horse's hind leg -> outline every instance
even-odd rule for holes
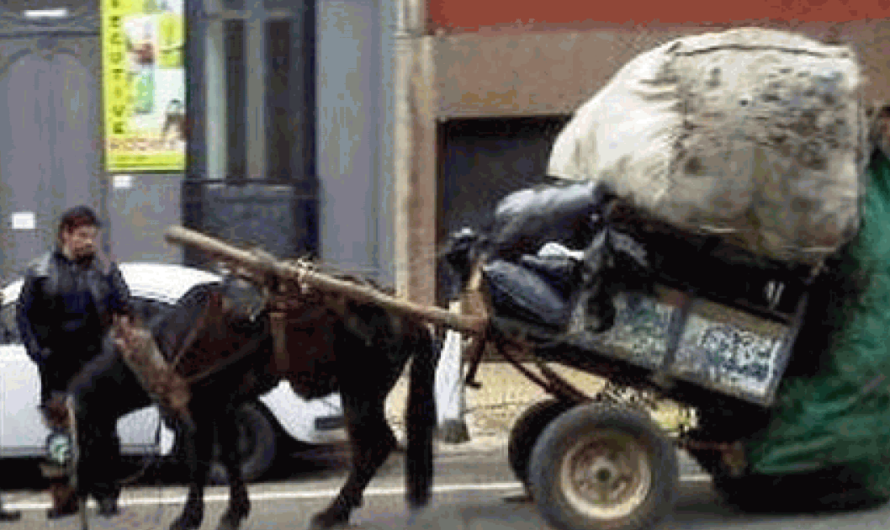
[[[383,399],[362,400],[342,392],[341,396],[353,452],[351,469],[344,485],[338,495],[326,510],[315,515],[310,524],[310,530],[324,530],[346,525],[353,509],[361,505],[364,491],[377,472],[396,446],[396,438],[385,419]]]
[[[238,530],[242,521],[248,517],[250,510],[250,503],[248,493],[241,474],[240,459],[238,452],[238,431],[234,413],[221,415],[217,420],[216,424],[221,453],[220,458],[227,472],[229,484],[229,504],[218,526],[218,530]]]
[[[194,530],[200,527],[204,517],[204,501],[203,496],[213,445],[213,424],[205,421],[195,422],[193,427],[183,428],[181,432],[185,440],[184,451],[189,477],[189,490],[186,503],[181,514],[171,525],[171,530]]]

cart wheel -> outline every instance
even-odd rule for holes
[[[597,403],[578,406],[556,418],[542,433],[532,452],[529,473],[530,488],[542,514],[549,523],[562,530],[641,530],[652,526],[671,511],[679,478],[677,455],[672,443],[648,417],[640,412]]]
[[[528,490],[528,467],[534,445],[548,424],[561,414],[571,408],[573,404],[553,399],[536,403],[529,408],[517,419],[512,428],[508,442],[508,461],[515,475]]]

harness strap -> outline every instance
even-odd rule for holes
[[[279,286],[279,292],[275,297],[273,303],[273,311],[270,312],[270,319],[271,331],[273,342],[273,356],[276,373],[281,374],[287,373],[290,368],[290,359],[287,349],[286,331],[287,323],[287,301],[285,297],[286,289],[284,286]]]
[[[195,326],[192,327],[189,333],[181,346],[170,364],[170,370],[175,371],[179,363],[182,359],[184,355],[194,344],[198,337],[199,333],[203,330],[208,311],[208,308],[205,306],[198,319]]]
[[[250,340],[232,355],[222,360],[221,362],[214,364],[202,372],[191,376],[186,379],[187,385],[195,385],[210,376],[225,369],[234,364],[244,359],[255,351],[259,339],[254,338]]]

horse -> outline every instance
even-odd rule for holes
[[[242,404],[274,388],[282,380],[287,380],[297,394],[309,400],[340,392],[352,454],[349,473],[339,493],[324,510],[311,517],[311,530],[326,530],[348,524],[352,511],[361,505],[364,490],[398,443],[385,417],[385,400],[410,361],[406,459],[406,497],[413,517],[430,502],[433,475],[433,433],[436,422],[434,383],[438,355],[432,330],[421,321],[392,313],[374,305],[339,299],[329,294],[307,289],[288,299],[284,337],[273,334],[273,308],[265,285],[227,276],[223,281],[196,285],[172,308],[148,324],[159,350],[180,376],[191,382],[187,421],[178,421],[188,472],[189,493],[182,511],[170,530],[192,530],[200,527],[204,514],[204,492],[216,429],[221,452],[220,459],[229,476],[229,502],[217,529],[236,530],[250,512],[250,498],[240,474],[233,412]],[[151,402],[146,390],[139,385],[114,342],[107,339],[105,352],[78,375],[71,387],[77,424],[77,444],[85,450],[75,472],[79,483],[88,484],[105,451],[95,454],[103,443],[100,427],[118,418]],[[276,341],[283,338],[288,348],[275,350]],[[341,274],[341,279],[362,282],[355,278]]]

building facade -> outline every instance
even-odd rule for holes
[[[116,259],[201,263],[201,258],[165,243],[162,235],[168,226],[182,224],[246,244],[257,244],[282,257],[311,253],[325,262],[394,285],[415,302],[444,302],[447,284],[436,262],[437,245],[452,229],[488,222],[493,205],[509,191],[542,181],[552,142],[573,111],[636,54],[677,36],[742,25],[778,27],[853,45],[865,67],[868,99],[881,100],[888,89],[888,9],[877,0],[844,3],[839,0],[754,1],[730,5],[692,0],[665,4],[651,0],[630,0],[605,6],[571,1],[489,0],[483,4],[457,0],[185,0],[187,167],[181,171],[108,172],[106,165],[100,0],[7,0],[0,4],[0,92],[8,103],[0,106],[0,280],[9,278],[52,241],[55,219],[64,208],[81,202],[95,206],[108,226],[106,248]],[[67,9],[64,17],[27,17],[27,10]]]
[[[7,281],[53,242],[56,218],[66,207],[83,203],[94,206],[107,226],[105,249],[118,260],[204,263],[199,257],[167,244],[162,237],[168,226],[182,224],[246,244],[256,244],[284,258],[312,253],[327,263],[392,284],[396,282],[394,208],[395,95],[392,89],[395,64],[396,1],[392,0],[319,0],[307,4],[288,0],[185,0],[185,48],[187,165],[182,171],[107,171],[102,88],[109,78],[103,70],[101,28],[103,11],[99,0],[8,0],[0,3],[0,88],[7,104],[0,106],[0,279]]]

